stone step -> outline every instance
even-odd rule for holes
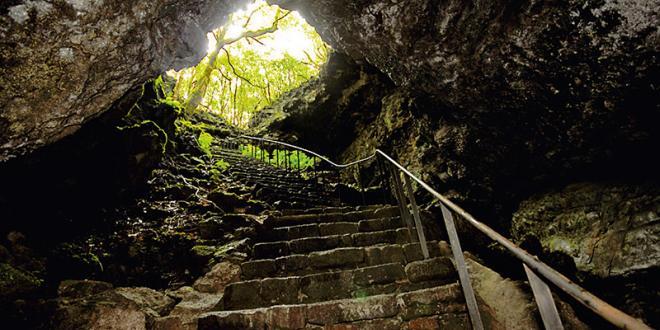
[[[304,188],[294,189],[286,187],[272,187],[260,185],[259,187],[255,187],[256,193],[264,195],[273,194],[283,194],[302,197],[307,197],[311,196],[314,197],[318,197],[325,196],[325,194],[321,192],[317,191],[312,188]]]
[[[398,207],[392,206],[385,206],[385,207],[374,209],[369,209],[358,211],[315,214],[302,214],[286,215],[275,217],[270,217],[263,223],[270,228],[291,226],[308,224],[313,223],[349,222],[357,222],[361,220],[374,219],[389,217],[399,216],[399,211]]]
[[[284,194],[273,194],[263,197],[257,199],[272,203],[277,201],[298,202],[302,204],[296,207],[312,206],[325,205],[331,205],[335,202],[333,200],[325,198],[315,198],[291,196]]]
[[[306,275],[329,271],[345,270],[391,263],[400,263],[404,265],[416,261],[422,260],[423,258],[419,243],[409,243],[407,244],[386,244],[374,246],[340,248],[324,251],[313,252],[308,254],[295,254],[277,258],[253,260],[242,263],[242,280],[248,280],[272,277],[299,275]],[[447,243],[443,242],[428,242],[427,246],[431,257],[451,257],[451,251]]]
[[[315,182],[311,180],[307,180],[303,178],[298,175],[287,176],[279,175],[270,175],[258,174],[251,172],[238,172],[230,170],[231,175],[242,178],[251,180],[275,183],[303,184],[313,182]],[[251,169],[254,171],[258,171],[260,169]]]
[[[273,190],[266,192],[262,191],[258,191],[255,195],[256,199],[275,200],[283,199],[285,200],[294,198],[322,203],[325,198],[326,200],[326,196],[319,194],[307,193],[303,193],[284,191],[280,191]],[[320,204],[318,205],[324,205]]]
[[[374,204],[376,205],[352,206],[326,207],[318,207],[306,209],[295,209],[285,210],[280,212],[279,216],[286,215],[316,214],[335,213],[340,213],[358,211],[369,210],[373,210],[391,205]]]
[[[450,283],[456,281],[456,272],[450,259],[442,257],[413,262],[404,266],[400,263],[391,263],[342,271],[319,273],[310,275],[269,278],[232,283],[226,287],[222,302],[224,310],[246,309],[286,304],[312,303],[339,299],[363,297],[387,293],[403,292]]]
[[[388,230],[401,228],[405,226],[399,217],[393,217],[389,218],[385,218],[362,220],[355,222],[334,222],[312,223],[308,224],[273,228],[265,231],[262,236],[262,242],[283,241],[309,237],[319,237],[336,235],[351,234],[361,232],[368,232]]]
[[[360,247],[381,244],[405,244],[411,242],[410,234],[407,228],[400,228],[398,229],[370,232],[362,232],[351,234],[336,235],[319,237],[309,237],[296,239],[285,241],[265,242],[255,244],[253,248],[253,258],[258,259],[263,259],[274,258],[294,254],[304,254],[316,251],[321,251],[344,247]]]
[[[336,300],[318,303],[287,305],[245,310],[211,312],[201,315],[198,319],[199,330],[212,329],[254,329],[258,330],[273,329],[372,329],[376,330],[413,329],[470,329],[470,324],[459,284],[449,284],[441,286],[400,293],[396,293],[372,296],[364,298]]]

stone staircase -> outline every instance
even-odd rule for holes
[[[424,261],[419,243],[411,243],[411,235],[400,218],[396,207],[375,205],[363,207],[334,207],[291,210],[267,219],[253,247],[253,260],[241,263],[241,281],[227,285],[217,311],[204,314],[198,318],[198,328],[205,329],[403,329],[470,328],[466,308],[453,264],[448,257],[451,253],[446,242],[431,241],[427,244],[432,257]]]
[[[322,206],[329,206],[338,204],[337,199],[328,188],[328,186],[319,184],[320,178],[314,177],[307,178],[296,171],[290,171],[267,164],[254,158],[243,156],[238,150],[226,148],[215,148],[213,153],[230,164],[229,172],[234,180],[255,186],[253,197],[276,205],[279,209],[294,208],[308,208]]]

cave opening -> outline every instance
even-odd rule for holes
[[[232,13],[225,24],[208,33],[208,47],[206,56],[196,66],[183,69],[179,71],[171,70],[165,74],[176,83],[172,91],[167,97],[184,109],[187,115],[198,111],[207,111],[218,115],[231,125],[242,129],[247,128],[253,115],[272,103],[285,93],[300,86],[307,81],[318,76],[322,66],[327,62],[330,48],[298,12],[283,9],[275,5],[269,5],[265,0],[257,0],[250,3],[244,8]]]
[[[660,172],[651,156],[660,144],[658,93],[658,6],[649,6],[646,0],[584,2],[499,2],[348,0],[211,0],[51,1],[17,0],[0,4],[0,286],[0,324],[13,329],[96,329],[112,323],[116,329],[315,328],[320,327],[469,329],[473,319],[464,285],[470,283],[488,327],[541,329],[544,318],[535,307],[533,281],[513,243],[534,256],[530,269],[547,284],[566,328],[613,328],[590,307],[604,304],[564,293],[570,282],[553,282],[537,268],[539,260],[576,284],[629,316],[626,328],[658,328],[657,279],[660,274]],[[431,307],[420,316],[419,300]]]

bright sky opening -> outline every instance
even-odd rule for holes
[[[247,39],[239,41],[242,47],[249,47],[264,58],[274,60],[283,58],[286,53],[299,60],[308,60],[308,54],[315,61],[315,49],[317,45],[312,36],[315,32],[313,28],[307,24],[302,16],[293,10],[286,18],[288,24],[280,24],[277,31],[258,38],[259,42]],[[277,13],[277,7],[268,5],[265,1],[256,1],[243,10],[238,11],[231,15],[230,22],[226,27],[225,38],[237,38],[247,31],[253,31],[271,26]],[[216,44],[213,34],[209,33],[208,38],[208,53],[212,52]]]

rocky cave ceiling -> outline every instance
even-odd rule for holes
[[[544,111],[573,112],[582,120],[593,120],[616,113],[629,104],[630,90],[647,89],[639,92],[646,97],[657,96],[657,88],[646,83],[657,72],[659,0],[576,1],[561,2],[529,1],[449,1],[426,0],[403,1],[361,0],[276,1],[272,4],[299,11],[333,47],[357,59],[363,59],[385,73],[399,86],[430,95],[440,111],[462,114],[490,112]],[[23,154],[73,133],[87,120],[106,110],[125,93],[166,70],[195,64],[204,54],[207,31],[223,23],[227,16],[246,1],[207,0],[181,1],[168,0],[107,2],[99,0],[25,1],[4,2],[0,7],[0,152],[0,161]]]

